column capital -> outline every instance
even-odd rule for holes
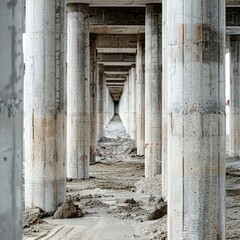
[[[81,12],[87,14],[89,13],[89,4],[81,3],[71,3],[67,5],[67,11],[70,12]]]

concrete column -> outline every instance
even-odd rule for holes
[[[89,114],[90,110],[89,101],[90,103],[89,94],[89,33],[88,14],[89,8],[88,4],[69,4],[68,7],[68,71],[67,88],[68,96],[67,119],[67,178],[76,178],[80,179],[89,177],[89,170],[90,124]]]
[[[167,195],[168,189],[167,191],[168,181],[168,151],[167,153],[168,147],[168,120],[167,109],[168,85],[167,68],[167,64],[169,56],[167,51],[166,44],[168,40],[166,25],[166,4],[163,4],[163,12],[162,16],[163,20],[163,24],[162,28],[163,32],[163,39],[162,37],[163,43],[162,42],[163,50],[163,62],[162,67],[163,65],[162,78],[162,196],[165,201],[167,201]]]
[[[0,187],[1,191],[0,198],[0,238],[4,240],[18,240],[22,239],[21,228],[22,230],[22,149],[23,129],[22,125],[23,82],[23,55],[22,51],[23,15],[23,0],[18,0],[13,3],[6,1],[0,1],[0,30],[1,34],[0,41],[0,53],[1,57],[0,64],[0,71],[1,75],[0,86]]]
[[[54,211],[61,202],[65,201],[65,148],[65,92],[64,88],[65,76],[65,38],[65,1],[48,1],[28,0],[26,4],[26,72],[24,84],[24,137],[25,141],[24,145],[25,155],[25,208],[39,207],[46,211]]]
[[[104,77],[105,79],[104,70],[104,66],[103,64],[99,64],[98,67],[98,85],[97,108],[97,124],[98,140],[99,140],[103,137],[104,133],[104,96]]]
[[[161,152],[162,110],[162,75],[161,71],[162,63],[162,28],[161,24],[162,18],[162,4],[147,4],[146,7],[146,16],[145,49],[146,47],[145,66],[146,71],[145,80],[145,176],[150,177],[161,173]]]
[[[168,102],[168,173],[168,239],[174,240],[193,239],[200,240],[225,239],[225,140],[225,78],[224,74],[225,56],[225,1],[213,0],[194,1],[190,0],[173,0],[164,2],[166,6],[166,26],[168,39],[165,43],[168,50],[167,75],[169,83]]]
[[[91,34],[90,41],[90,162],[91,164],[95,163],[95,153],[97,146],[97,109],[96,111],[97,105],[97,59],[96,40],[96,36],[95,34]]]
[[[144,44],[145,44],[143,35],[138,36],[137,51],[137,61],[136,72],[137,76],[136,89],[136,131],[137,153],[137,155],[142,156],[145,154],[144,144],[145,142],[145,68],[145,51]]]
[[[130,105],[130,113],[131,131],[131,138],[134,140],[136,140],[136,66],[137,65],[133,64],[130,71],[131,71],[130,78],[131,76],[130,84],[131,91],[130,100],[131,98]]]
[[[229,141],[229,156],[232,157],[236,157],[240,156],[240,37],[238,36],[232,36],[230,41],[230,58],[231,56],[230,65],[230,100],[230,122]]]

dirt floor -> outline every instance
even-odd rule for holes
[[[35,239],[44,240],[131,240],[135,239],[140,240],[154,240],[167,239],[166,232],[167,207],[161,197],[161,176],[157,176],[153,179],[144,179],[144,159],[136,155],[133,141],[129,138],[124,129],[120,120],[116,116],[106,129],[104,138],[99,143],[98,155],[96,164],[90,167],[90,172],[91,178],[87,180],[68,180],[67,185],[67,199],[72,201],[83,212],[84,216],[80,218],[68,219],[54,219],[41,212],[39,209],[35,209],[30,213],[26,215],[23,230],[25,239],[31,240]],[[240,239],[240,159],[227,159],[227,239]]]

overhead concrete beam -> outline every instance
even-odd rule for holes
[[[105,71],[105,74],[108,75],[119,75],[117,74],[123,75],[127,75],[128,73],[129,72],[121,71]]]
[[[240,1],[238,0],[226,0],[226,4],[227,6],[230,5],[232,7],[240,7]]]
[[[90,31],[91,33],[100,34],[141,34],[145,32],[145,27],[141,25],[136,26],[116,25],[90,25]]]
[[[107,72],[106,77],[107,79],[111,78],[115,78],[119,79],[120,78],[124,78],[125,81],[125,79],[127,74],[108,74]]]
[[[115,53],[115,54],[113,53],[109,54],[103,53],[99,53],[97,56],[98,63],[99,62],[103,62],[101,63],[108,62],[135,62],[136,56],[136,54],[127,54]]]
[[[240,35],[240,26],[227,26],[226,29],[226,35]]]
[[[134,62],[97,62],[100,64],[104,64],[106,66],[126,66],[124,67],[129,66],[130,67],[131,66],[136,63]]]
[[[102,1],[96,0],[67,0],[67,4],[72,3],[86,3],[90,5],[91,6],[110,6],[108,7],[115,6],[144,6],[149,3],[154,3],[157,1],[155,0],[130,0],[132,1],[126,0],[100,0]],[[160,0],[159,3],[163,2]]]
[[[130,67],[128,66],[104,66],[104,71],[105,73],[114,72],[127,72],[128,74]]]
[[[119,83],[120,84],[125,82],[125,78],[122,78],[120,79],[121,78],[117,79],[118,78],[113,79],[115,78],[109,79],[106,78],[106,80],[108,84],[111,83]]]
[[[104,34],[99,34],[97,37],[97,43],[96,47],[97,49],[104,48],[137,48],[137,35],[131,34],[108,34],[110,35]]]
[[[136,54],[137,49],[135,48],[98,48],[97,51],[99,53],[134,53]]]

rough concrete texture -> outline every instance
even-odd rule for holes
[[[162,43],[162,13],[161,15],[162,8],[162,4],[151,4],[146,6],[146,22],[145,45],[145,177],[151,177],[157,174],[161,174],[162,169],[162,160],[161,153],[162,139],[161,141],[162,129]]]
[[[12,239],[21,240],[21,228],[22,206],[21,202],[22,198],[22,139],[23,129],[22,124],[23,110],[23,62],[22,43],[23,21],[23,0],[10,1],[4,0],[0,2],[0,29],[1,33],[0,42],[0,54],[1,58],[0,63],[0,73],[1,77],[0,82],[0,187],[1,191],[0,198],[0,238],[4,240]]]
[[[98,75],[97,92],[97,132],[98,140],[99,140],[103,137],[104,133],[104,114],[103,116],[104,111],[103,107],[104,93],[104,76],[105,78],[104,71],[104,65],[100,64],[98,66]]]
[[[167,76],[169,81],[168,104],[168,174],[168,238],[172,240],[193,239],[226,239],[225,224],[225,159],[225,86],[224,75],[225,53],[225,8],[224,1],[215,0],[211,1],[206,0],[200,1],[173,0],[165,2],[166,16],[166,32],[169,40],[165,42],[169,56],[167,64]]]
[[[90,104],[89,65],[89,35],[88,14],[89,6],[86,4],[73,4],[68,6],[68,59],[67,94],[68,94],[67,99],[68,104],[67,109],[67,178],[76,178],[80,179],[89,177],[89,167],[90,131]]]
[[[129,76],[127,76],[125,81],[124,84],[123,92],[119,102],[119,115],[122,121],[127,133],[129,134],[130,130],[129,115]]]
[[[66,22],[65,13],[65,1],[45,1],[29,0],[26,4],[26,52],[25,61],[26,71],[24,85],[24,135],[25,173],[25,206],[29,208],[38,206],[47,211],[54,211],[57,207],[58,203],[63,202],[65,198],[65,118],[65,93],[64,89],[65,83],[65,51],[65,26]]]
[[[73,200],[74,204],[80,207],[84,213],[84,217],[72,219],[60,220],[53,220],[45,217],[43,224],[35,224],[28,228],[24,228],[24,235],[23,239],[31,239],[31,237],[54,240],[61,239],[71,240],[75,239],[82,240],[101,240],[105,239],[118,240],[167,240],[167,217],[166,215],[159,219],[151,221],[146,220],[155,212],[158,213],[165,207],[161,194],[161,176],[157,175],[151,179],[143,177],[144,171],[144,159],[138,158],[135,153],[131,153],[133,142],[128,136],[118,119],[115,118],[106,129],[103,140],[99,142],[99,156],[97,164],[90,166],[91,178],[87,180],[69,180],[67,184],[67,195]],[[226,239],[240,239],[240,233],[239,229],[240,219],[240,209],[239,205],[240,197],[240,185],[238,184],[240,179],[240,162],[239,158],[228,158],[227,167],[227,216],[226,220],[227,226],[227,234]]]
[[[136,71],[137,76],[136,89],[136,136],[137,154],[142,157],[145,153],[144,145],[145,141],[145,49],[144,44],[145,44],[143,35],[139,35],[137,46]]]
[[[74,204],[70,198],[60,206],[54,214],[54,219],[63,219],[74,218],[78,218],[83,217],[83,214],[81,209],[76,205],[74,205]]]
[[[168,40],[166,25],[166,4],[164,5],[163,3],[163,16],[162,14],[163,21],[162,19],[163,24],[162,29],[163,32],[162,37],[163,35],[162,41],[163,41],[162,45],[163,47],[162,51],[163,57],[163,63],[162,82],[162,193],[163,197],[167,202],[167,195],[168,189],[167,191],[168,181],[168,151],[167,153],[168,147],[168,117],[167,113],[168,105],[167,107],[168,101],[167,103],[168,97],[168,86],[167,67],[168,55],[167,51],[166,44]]]
[[[240,120],[240,95],[239,97],[240,91],[240,69],[239,65],[240,57],[239,55],[240,51],[240,38],[238,37],[231,37],[230,50],[230,58],[231,56],[230,64],[230,105],[229,103],[230,108],[230,112],[229,116],[230,120],[229,125],[229,156],[231,157],[235,157],[240,156],[240,130],[239,126]]]
[[[132,65],[130,72],[131,70],[130,78],[131,78],[130,82],[131,94],[129,97],[130,97],[130,124],[131,128],[130,135],[133,140],[136,140],[136,126],[137,122],[136,121],[136,64]]]
[[[90,38],[90,122],[90,162],[92,165],[95,161],[95,153],[97,145],[97,60],[96,39],[96,35],[91,33]]]

